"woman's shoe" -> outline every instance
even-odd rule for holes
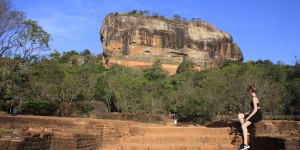
[[[245,145],[244,143],[240,145],[239,150],[246,150],[250,148],[250,145],[246,144]]]

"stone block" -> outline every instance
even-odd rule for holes
[[[146,135],[145,134],[147,131],[147,129],[139,127],[131,127],[129,130],[130,134],[133,136],[141,135],[140,136]]]
[[[6,149],[8,146],[10,142],[10,140],[8,139],[0,139],[0,150],[6,150]]]
[[[132,137],[129,139],[129,143],[133,143],[137,144],[142,142],[141,139],[141,137]]]
[[[201,146],[199,145],[189,145],[188,148],[188,150],[201,150]]]
[[[213,144],[217,142],[217,136],[207,136],[205,137],[204,138],[203,143],[206,144]]]
[[[279,131],[278,125],[275,125],[271,122],[266,122],[265,125],[267,134],[268,133],[279,133],[280,129]]]
[[[173,146],[171,145],[144,145],[143,147],[142,145],[142,150],[174,150]]]
[[[31,146],[38,146],[43,144],[39,142],[41,141],[38,141],[30,143],[33,145]]]
[[[204,141],[204,137],[202,136],[197,136],[195,137],[194,137],[191,139],[193,143],[195,143],[202,144]]]
[[[227,144],[225,145],[220,145],[220,150],[230,150],[235,149],[233,145],[229,145]]]
[[[37,146],[31,146],[31,150],[41,150],[41,147]]]
[[[141,143],[144,144],[155,144],[156,142],[156,138],[152,136],[150,137],[142,137],[142,139]]]
[[[256,131],[261,131],[266,130],[266,126],[264,122],[260,122],[255,124]]]
[[[188,149],[186,145],[176,145],[173,147],[177,150],[187,150]]]
[[[298,124],[298,122],[294,121],[288,121],[284,122],[280,122],[279,125],[279,129],[281,132],[282,133],[290,133],[294,131],[297,131],[295,132],[299,131]]]
[[[177,139],[172,136],[166,136],[162,137],[163,139],[163,143],[166,144],[172,144],[177,143],[177,140],[179,139]]]
[[[218,138],[218,144],[227,144],[231,142],[231,140],[229,136],[225,136],[227,137],[223,136],[221,137],[220,135]]]
[[[15,150],[22,149],[23,146],[24,148],[24,142],[21,140],[10,140],[8,148],[8,150]]]

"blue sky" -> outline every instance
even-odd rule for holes
[[[151,13],[157,13],[171,19],[176,14],[184,18],[201,18],[202,20],[215,25],[216,28],[224,31],[230,33],[243,52],[245,62],[251,60],[255,61],[268,59],[275,63],[281,61],[286,64],[294,65],[295,56],[300,57],[300,0],[250,0],[246,1],[242,0],[149,0],[11,0],[16,9],[25,12],[28,19],[36,20],[48,33],[52,35],[53,40],[50,44],[52,50],[57,50],[60,52],[74,50],[81,52],[86,49],[90,49],[93,54],[99,54],[103,52],[101,44],[99,33],[104,17],[111,12],[128,12],[132,10],[147,10]]]

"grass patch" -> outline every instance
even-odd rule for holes
[[[0,129],[0,135],[7,134],[13,134],[14,131],[12,130],[8,130]]]

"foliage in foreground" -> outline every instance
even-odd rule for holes
[[[217,115],[228,114],[228,112],[243,112],[251,109],[249,104],[251,100],[246,94],[245,89],[251,84],[256,84],[258,87],[258,93],[263,113],[271,115],[289,115],[293,116],[299,113],[300,104],[299,99],[299,89],[300,85],[299,64],[293,66],[278,64],[274,64],[268,61],[248,62],[244,63],[226,62],[223,67],[218,69],[198,72],[191,68],[193,63],[185,62],[181,65],[177,74],[171,76],[167,76],[165,71],[160,67],[160,61],[155,62],[152,67],[148,68],[143,71],[139,71],[120,66],[114,66],[108,70],[104,69],[99,60],[92,63],[87,63],[81,66],[63,61],[64,56],[54,55],[49,59],[43,59],[37,62],[31,62],[27,64],[26,68],[20,67],[16,72],[9,71],[5,73],[16,60],[12,59],[7,59],[0,61],[2,73],[0,77],[1,86],[0,99],[2,103],[11,104],[11,102],[15,102],[19,108],[26,112],[42,115],[54,115],[69,116],[78,109],[84,115],[88,115],[91,110],[96,109],[91,104],[91,100],[103,101],[107,106],[107,112],[118,112],[126,114],[166,114],[171,111],[178,112],[183,116],[187,117],[192,115],[201,116],[207,119],[212,119]],[[97,60],[97,56],[92,56],[93,60]],[[2,104],[2,107],[7,106]]]

